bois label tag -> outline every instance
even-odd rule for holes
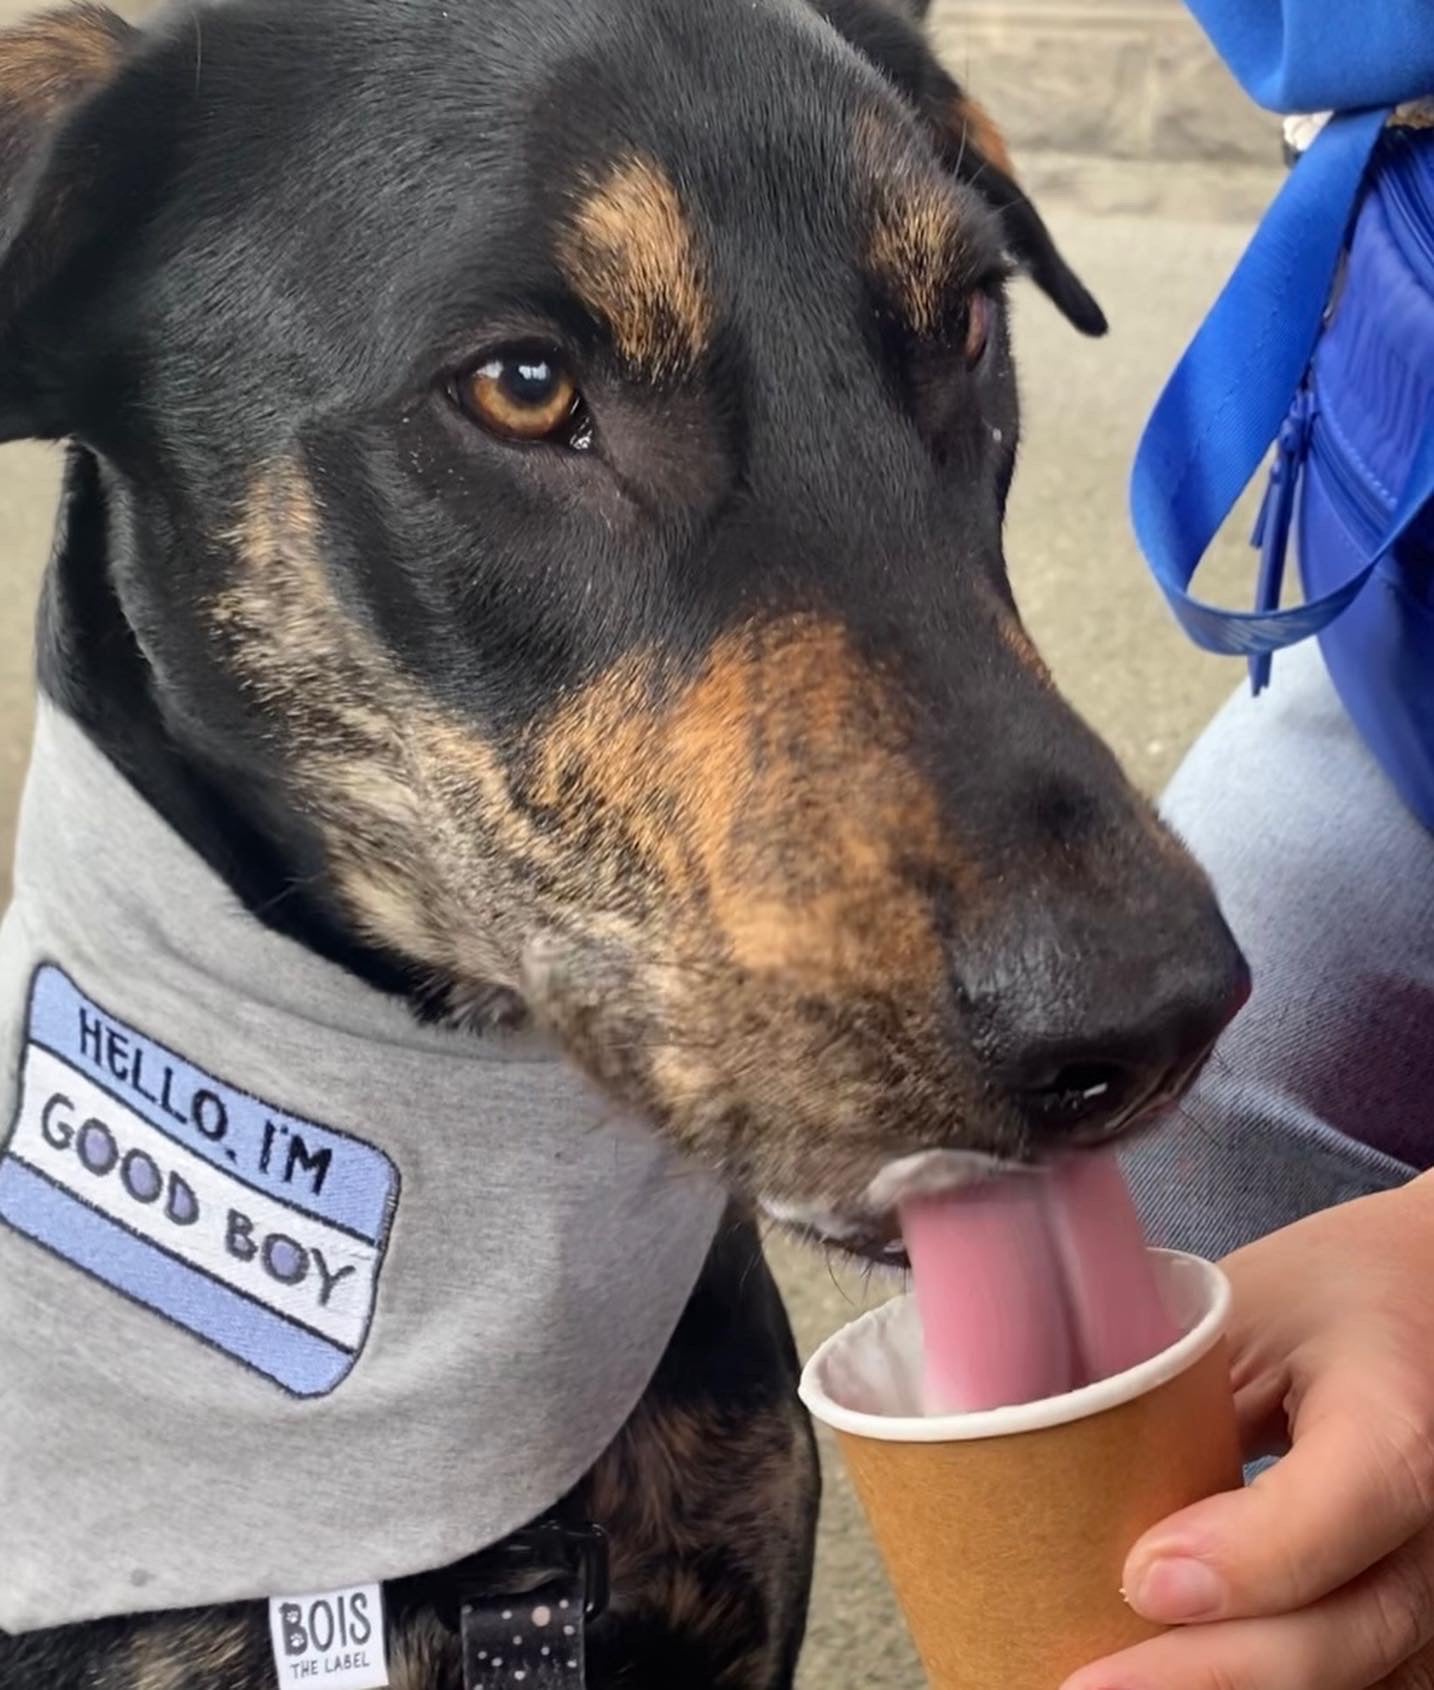
[[[279,1690],[302,1690],[310,1685],[319,1690],[381,1690],[388,1682],[381,1586],[372,1584],[316,1595],[271,1599],[268,1613]]]
[[[0,1160],[0,1219],[76,1267],[304,1398],[327,1394],[347,1375],[366,1342],[398,1186],[397,1168],[378,1147],[286,1112],[234,1086],[102,1009],[56,966],[44,965],[32,979],[15,1120]]]

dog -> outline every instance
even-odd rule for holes
[[[935,60],[918,0],[231,0],[171,7],[141,30],[83,3],[0,34],[0,437],[68,441],[64,512],[39,616],[39,687],[263,928],[473,1040],[534,1024],[608,1095],[731,1195],[699,1281],[638,1408],[563,1505],[607,1533],[612,1599],[588,1638],[587,1681],[603,1690],[771,1690],[792,1684],[805,1621],[819,1483],[813,1440],[795,1397],[796,1350],[756,1232],[759,1212],[857,1256],[900,1263],[895,1203],[980,1165],[1024,1165],[1131,1130],[1184,1087],[1244,994],[1244,967],[1205,878],[1058,694],[1022,626],[1005,576],[1001,527],[1020,428],[1005,296],[1025,271],[1082,333],[1106,326],[1022,190],[993,121]],[[275,1681],[263,1605],[239,1603],[0,1635],[3,1690],[256,1690]],[[464,1682],[451,1582],[435,1567],[388,1584],[389,1681],[410,1690]]]

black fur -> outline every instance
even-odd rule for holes
[[[64,510],[40,619],[40,683],[262,920],[430,1014],[543,1014],[579,1060],[752,1198],[862,1191],[873,1168],[932,1139],[1027,1159],[1072,1130],[1059,1077],[1093,1045],[1128,1079],[1128,1116],[1206,1047],[1236,995],[1240,965],[1204,885],[1051,688],[1020,631],[1005,580],[1000,531],[1019,427],[1003,294],[1012,257],[1089,333],[1105,322],[1015,182],[964,132],[958,92],[921,39],[922,0],[434,0],[234,0],[176,6],[139,34],[88,7],[24,39],[0,34],[0,434],[69,440]],[[776,1690],[791,1683],[804,1620],[818,1480],[789,1331],[745,1210],[732,1215],[647,1399],[574,1500],[613,1534],[616,1601],[592,1648],[596,1690]],[[123,1619],[0,1643],[0,1690],[257,1690],[271,1681],[257,1609]],[[314,784],[311,757],[388,779],[380,756],[416,712],[504,775],[504,806],[468,812],[472,876],[429,860],[423,823],[383,834]],[[483,434],[453,401],[466,373],[494,347],[554,346],[578,373],[594,440],[519,447]],[[636,159],[643,191],[593,214],[630,218],[618,245],[653,248],[633,339],[687,339],[691,357],[645,369],[562,254],[574,217]],[[735,962],[746,908],[797,909],[812,890],[872,967],[836,983]],[[440,1580],[396,1586],[394,1646],[411,1690],[457,1683]],[[693,994],[690,1086],[649,1060],[674,1045],[643,971],[676,932]],[[491,976],[459,978],[440,953],[447,913],[488,873],[499,887]],[[437,928],[432,955],[351,891],[355,848],[394,872]],[[883,879],[869,900],[842,852],[869,812]],[[276,573],[324,612],[291,650]],[[888,928],[902,920],[939,965],[913,982]],[[571,947],[541,978],[526,941],[540,929]],[[638,937],[619,955],[584,925],[600,919]],[[384,720],[373,739],[349,706]]]

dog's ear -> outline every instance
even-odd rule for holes
[[[933,111],[943,152],[953,171],[999,213],[1010,252],[1073,325],[1085,335],[1101,336],[1109,326],[1103,311],[1060,254],[1045,223],[1017,181],[1011,158],[999,129],[984,106],[943,76],[946,87],[934,103]]]
[[[1064,261],[1038,212],[1019,185],[1001,133],[983,106],[963,90],[940,66],[922,29],[930,0],[812,0],[817,10],[854,46],[875,64],[928,122],[948,167],[1000,213],[1009,251],[1077,328],[1089,335],[1103,335],[1108,325],[1098,304]]]
[[[79,3],[0,31],[0,440],[64,433],[64,424],[46,411],[43,394],[35,389],[27,347],[26,320],[32,305],[61,272],[91,229],[91,212],[100,174],[108,163],[94,137],[79,132],[84,109],[116,78],[131,52],[139,32],[100,5]]]

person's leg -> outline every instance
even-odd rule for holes
[[[1132,1147],[1126,1165],[1155,1242],[1215,1257],[1319,1209],[1397,1184],[1434,1162],[1434,837],[1407,813],[1348,722],[1313,643],[1278,658],[1273,688],[1257,701],[1242,690],[1220,713],[1179,770],[1163,802],[1166,815],[1210,872],[1224,910],[1254,969],[1255,991],[1194,1090],[1162,1127]]]

